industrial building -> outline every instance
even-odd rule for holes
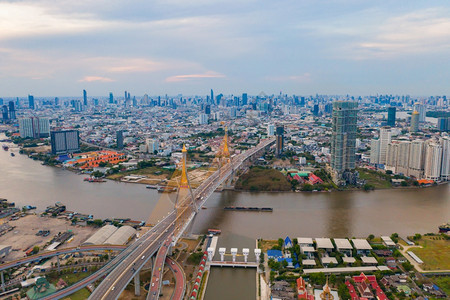
[[[119,228],[112,225],[105,225],[82,244],[85,245],[99,245],[103,244],[118,245],[123,245],[130,241],[136,234],[136,230],[130,226],[123,226]]]

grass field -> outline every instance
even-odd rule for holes
[[[431,278],[434,283],[439,287],[448,295],[450,295],[450,276],[437,276]]]
[[[259,246],[262,251],[262,253],[264,253],[268,250],[272,248],[274,246],[278,245],[278,241],[276,240],[261,240]]]
[[[125,176],[133,174],[136,175],[143,175],[153,178],[151,177],[162,179],[166,179],[171,177],[173,172],[173,170],[169,170],[161,168],[155,166],[153,167],[149,167],[141,169],[123,172],[118,173],[107,176],[107,178],[115,180],[119,179]],[[161,172],[161,174],[157,175],[155,173],[157,172]]]
[[[418,241],[419,245],[424,248],[409,248],[425,263],[421,266],[425,270],[450,270],[450,240],[444,240],[444,238],[439,235],[434,236],[423,236],[421,240]]]
[[[87,299],[90,295],[90,293],[87,288],[84,288],[78,291],[66,298],[63,299],[65,300],[83,300]]]
[[[269,169],[258,167],[252,167],[248,172],[240,176],[240,177],[236,183],[235,188],[237,189],[253,191],[291,191],[292,187],[286,178],[280,171],[273,169]]]
[[[392,187],[392,185],[390,181],[386,179],[386,177],[382,176],[385,174],[379,174],[378,172],[359,168],[358,170],[360,179],[362,179],[366,180],[366,183],[372,185],[377,189],[387,189]]]

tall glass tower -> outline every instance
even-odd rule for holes
[[[351,170],[355,168],[355,152],[356,144],[357,122],[357,111],[358,103],[349,101],[338,101],[333,102],[332,121],[331,153],[331,167],[338,177],[346,170]]]

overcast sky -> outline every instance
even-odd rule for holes
[[[351,0],[343,1],[297,0],[293,1],[275,0],[145,0],[141,1],[85,0],[32,1],[0,1],[0,97],[33,95],[38,96],[79,96],[85,88],[90,96],[105,96],[111,91],[120,96],[126,89],[133,95],[155,95],[162,94],[207,95],[212,87],[216,93],[230,94],[283,93],[300,95],[321,94],[340,94],[363,95],[382,93],[421,95],[450,95],[450,1],[383,1]]]

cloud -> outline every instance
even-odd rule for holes
[[[214,72],[205,72],[207,73],[199,74],[195,74],[179,75],[173,76],[166,78],[165,82],[177,82],[191,80],[197,79],[212,78],[225,78],[226,76],[222,74]]]
[[[79,80],[79,82],[113,82],[116,81],[112,79],[107,77],[95,76],[85,76],[85,77]]]

